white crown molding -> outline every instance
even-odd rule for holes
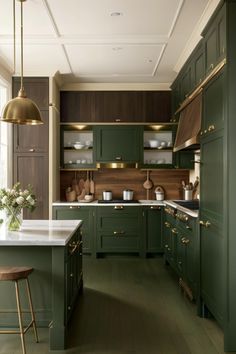
[[[61,87],[61,91],[143,91],[170,90],[170,83],[66,83]]]
[[[169,33],[168,34],[168,38],[170,38],[173,32],[176,25],[178,19],[180,15],[180,13],[184,3],[184,0],[181,0],[179,3],[177,10],[175,15],[171,26],[170,27]]]
[[[201,33],[204,28],[209,20],[214,11],[221,0],[209,0],[207,5],[202,15],[196,25],[189,39],[186,44],[186,45],[179,58],[173,70],[178,73],[179,72],[186,61],[195,47],[202,37],[201,38]]]

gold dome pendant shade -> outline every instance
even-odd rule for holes
[[[4,122],[25,125],[38,125],[43,123],[39,109],[35,103],[31,99],[27,98],[23,85],[23,8],[22,3],[27,0],[17,0],[21,2],[21,86],[17,97],[12,99],[7,103],[3,109],[2,115],[0,120]],[[15,22],[15,15],[14,20]]]
[[[3,109],[2,118],[1,116],[1,121],[17,124],[28,125],[34,125],[43,124],[43,121],[42,121],[40,112],[36,104],[30,99],[26,96],[24,89],[20,89],[20,90],[17,97],[12,99],[7,103]]]

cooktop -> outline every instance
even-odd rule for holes
[[[137,200],[128,200],[118,199],[114,199],[112,200],[98,200],[98,203],[120,203],[124,204],[131,203],[139,203],[139,201]]]
[[[199,200],[174,200],[172,201],[179,205],[192,210],[198,210],[199,208]]]

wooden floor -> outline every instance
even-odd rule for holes
[[[196,307],[185,298],[178,287],[178,283],[176,278],[169,268],[164,266],[162,258],[145,259],[122,257],[112,257],[103,259],[84,258],[84,291],[81,297],[71,323],[70,342],[70,350],[54,352],[59,354],[66,353],[91,354],[219,354],[224,353],[222,332],[213,320],[202,319],[196,316]],[[31,331],[26,334],[27,354],[43,354],[48,353],[48,329],[39,329],[40,343],[36,344],[33,340],[33,335]],[[20,338],[15,335],[0,335],[0,354],[21,354]]]

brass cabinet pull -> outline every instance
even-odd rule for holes
[[[211,226],[211,223],[208,221],[205,222],[201,220],[200,219],[199,223],[202,227],[203,226],[207,228]]]
[[[115,156],[115,160],[120,161],[122,160],[122,157],[121,156],[117,156],[116,158]]]
[[[191,230],[192,228],[188,225],[186,225],[185,228]]]
[[[124,235],[125,233],[125,231],[114,231],[113,234],[119,236],[120,235]]]
[[[36,149],[33,148],[29,149],[29,152],[35,152],[35,150]]]
[[[150,209],[157,210],[159,210],[162,209],[158,206],[150,206]]]
[[[190,242],[190,240],[185,238],[184,236],[182,239],[181,237],[181,242],[186,245]]]
[[[73,278],[74,276],[73,272],[72,274],[71,272],[70,277]]]
[[[204,131],[204,133],[205,135],[208,131],[206,128]]]
[[[170,228],[170,222],[169,224],[166,220],[165,225],[167,228]]]
[[[80,206],[71,206],[68,208],[73,209],[80,209]]]
[[[117,118],[116,120],[115,118],[115,122],[121,122],[121,119]]]
[[[120,210],[124,209],[124,206],[120,205],[117,205],[115,206],[114,207],[115,210]]]
[[[178,234],[178,232],[176,228],[172,228],[171,231],[173,234]]]
[[[209,125],[208,130],[210,132],[215,130],[215,126],[213,125]]]
[[[210,69],[213,69],[214,68],[214,64],[212,62],[210,65]]]
[[[70,255],[73,255],[79,247],[82,241],[78,242],[80,241],[76,242],[74,241],[70,243],[69,244],[69,251]]]

